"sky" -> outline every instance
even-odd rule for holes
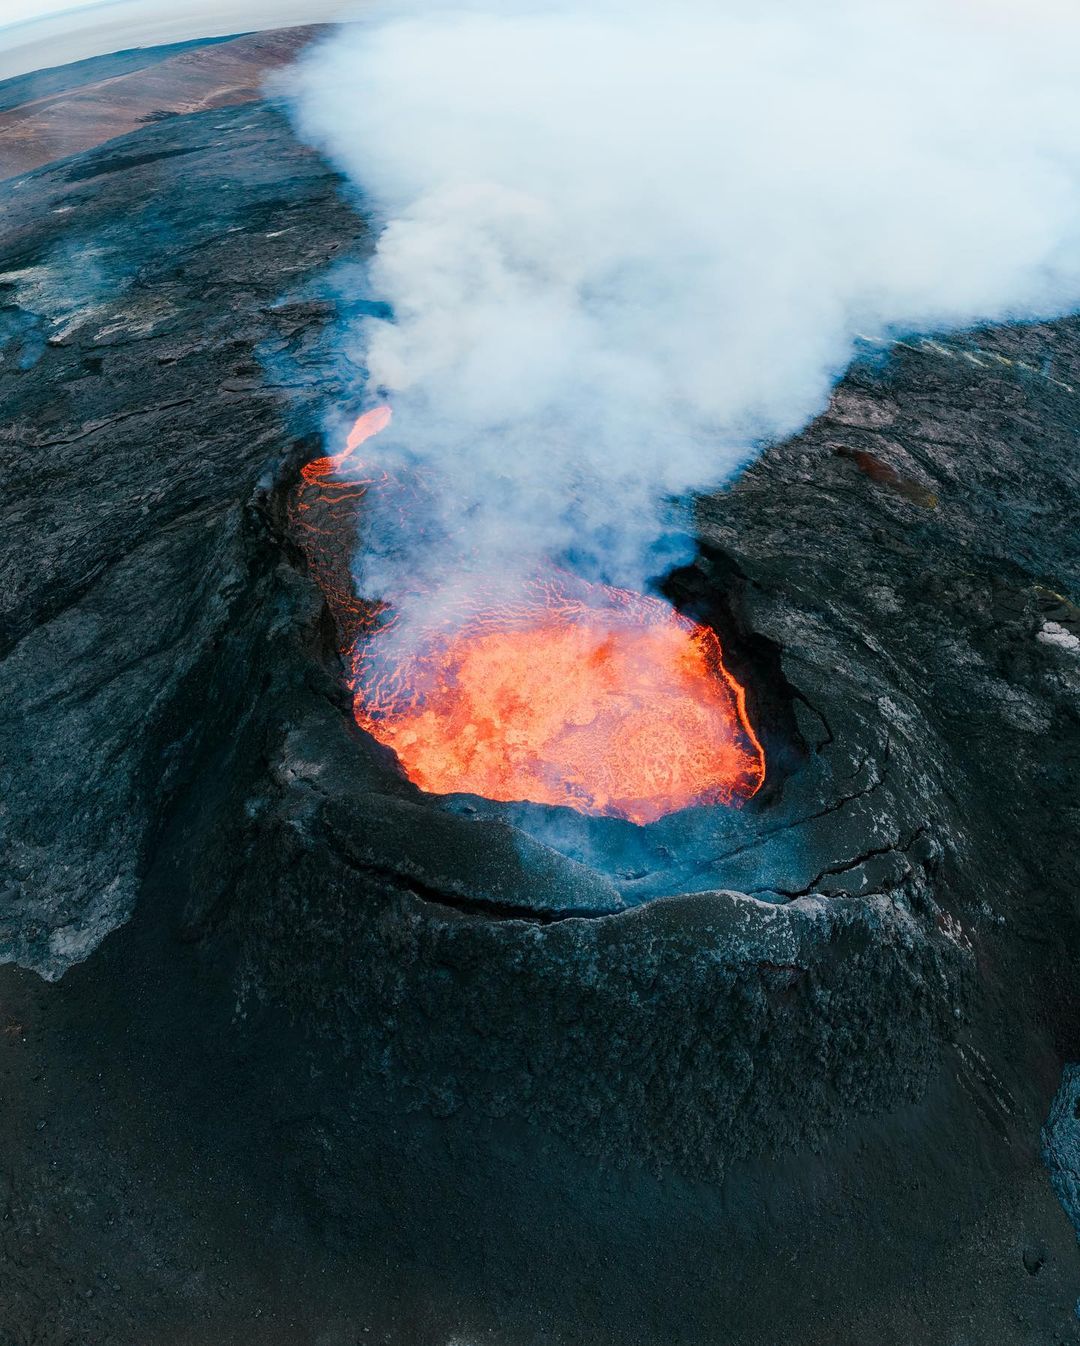
[[[70,11],[107,8],[116,4],[118,0],[3,0],[0,28],[28,20]],[[994,11],[1066,13],[1075,7],[1075,0],[969,0],[972,6]],[[289,4],[267,4],[259,0],[231,4],[226,0],[217,9],[247,9],[252,17],[248,20],[256,26],[267,26],[256,17],[261,13],[287,9],[295,11],[297,23],[303,21],[310,10],[331,7],[295,0]],[[161,0],[151,0],[139,8],[146,10],[172,10],[189,8],[195,11],[208,8],[197,4],[164,5]]]
[[[184,17],[185,12],[200,21],[206,16],[224,11],[246,12],[248,24],[256,28],[265,27],[285,13],[292,14],[292,22],[304,22],[311,11],[333,8],[330,4],[306,4],[301,0],[277,0],[227,0],[212,6],[201,0],[192,0],[174,5],[163,4],[161,0],[150,0],[134,5],[116,0],[3,0],[0,16],[0,29],[27,21],[63,14],[70,14],[74,23],[86,21],[86,11],[124,9],[149,16],[156,14]]]
[[[78,8],[86,8],[101,1],[98,0],[72,0],[7,0],[0,22],[3,26],[67,9]]]

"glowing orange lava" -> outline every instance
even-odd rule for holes
[[[301,475],[306,483],[320,482],[331,489],[336,485],[345,487],[349,484],[346,477],[354,452],[358,447],[390,424],[393,412],[387,404],[372,409],[358,418],[354,423],[347,438],[345,450],[338,454],[313,460],[301,467]]]
[[[358,503],[369,488],[388,479],[367,473],[353,451],[390,421],[389,408],[377,408],[356,422],[344,453],[307,464],[291,507],[294,524],[334,615],[350,675],[357,724],[395,752],[406,775],[422,789],[437,794],[464,792],[504,801],[525,800],[646,823],[691,804],[741,802],[757,792],[765,775],[764,754],[747,716],[744,690],[724,665],[719,639],[711,629],[693,622],[655,598],[584,582],[558,572],[522,584],[511,597],[476,592],[445,606],[423,631],[403,646],[394,613],[362,601],[352,587],[349,565],[356,543]]]

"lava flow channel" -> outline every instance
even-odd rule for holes
[[[404,772],[420,789],[437,794],[465,792],[500,801],[530,801],[646,823],[693,804],[738,804],[759,790],[765,774],[764,754],[747,715],[744,689],[726,668],[717,634],[650,596],[584,582],[556,570],[518,585],[512,596],[476,591],[447,605],[422,633],[411,629],[406,642],[391,607],[366,601],[354,592],[350,571],[363,495],[388,480],[362,465],[355,450],[390,420],[387,408],[377,408],[356,422],[344,453],[307,464],[290,506],[294,527],[334,617],[349,674],[356,723],[395,752]]]

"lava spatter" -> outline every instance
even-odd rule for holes
[[[506,590],[483,584],[440,604],[421,630],[412,621],[404,633],[391,604],[366,602],[355,590],[350,567],[363,497],[388,479],[362,464],[355,450],[390,421],[389,408],[379,406],[356,421],[343,453],[314,460],[303,468],[291,511],[296,530],[337,624],[354,700],[355,722],[395,752],[405,774],[422,789],[435,794],[466,792],[501,801],[531,801],[646,824],[689,804],[739,804],[759,790],[766,771],[763,750],[747,716],[744,689],[726,668],[717,634],[652,597],[583,581],[556,569]]]

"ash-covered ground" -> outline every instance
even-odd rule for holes
[[[1080,1059],[1076,833],[1080,804],[1080,323],[1074,320],[868,349],[819,421],[699,507],[700,561],[668,582],[674,599],[718,627],[770,753],[768,787],[744,811],[692,810],[643,829],[544,809],[422,796],[353,725],[329,619],[290,528],[288,499],[329,407],[349,408],[323,278],[332,263],[365,255],[371,235],[330,172],[266,103],[168,119],[1,185],[3,533],[0,976],[0,1340],[36,1344],[550,1343],[741,1346],[1042,1346],[1079,1340],[1080,1256],[1066,1206],[1080,1189],[1080,1146],[1068,1064]]]

